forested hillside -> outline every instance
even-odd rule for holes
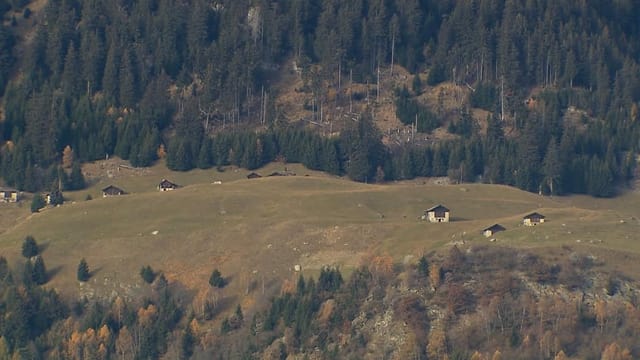
[[[0,335],[0,355],[4,359],[274,359],[298,358],[321,359],[576,359],[631,360],[639,357],[640,313],[637,284],[622,274],[601,273],[602,261],[566,247],[560,253],[559,262],[549,262],[533,253],[496,247],[474,247],[464,252],[454,246],[443,256],[423,256],[414,264],[394,264],[390,256],[374,256],[345,279],[338,268],[324,268],[316,278],[301,276],[283,281],[280,294],[254,306],[225,309],[224,279],[215,269],[210,280],[211,290],[200,306],[183,304],[174,284],[169,284],[162,274],[156,276],[150,267],[142,268],[152,273],[145,288],[149,295],[142,300],[128,300],[118,296],[106,302],[82,300],[67,304],[52,290],[43,290],[36,281],[38,272],[32,261],[44,263],[40,256],[25,260],[22,270],[12,271],[4,258],[0,256]]]
[[[587,193],[597,196],[614,196],[617,186],[633,178],[640,131],[638,105],[640,98],[640,5],[633,1],[439,0],[374,0],[182,1],[166,0],[76,1],[49,1],[43,9],[31,14],[29,1],[0,1],[4,19],[0,34],[0,94],[4,89],[3,104],[1,174],[6,183],[28,191],[48,188],[65,174],[57,170],[65,146],[72,148],[76,163],[116,155],[144,167],[166,155],[168,167],[183,170],[233,163],[253,167],[280,157],[362,181],[401,179],[419,176],[448,176],[459,181],[482,181],[514,185],[526,190],[553,193]],[[375,128],[377,99],[368,102],[359,118],[361,123],[328,138],[294,128],[296,124],[277,108],[279,75],[293,60],[306,86],[299,90],[313,97],[312,109],[339,105],[346,85],[379,82],[380,74],[392,77],[395,65],[426,77],[415,76],[411,90],[398,85],[395,104],[398,118],[407,124],[417,120],[417,131],[428,132],[445,125],[442,116],[419,101],[420,92],[445,81],[472,89],[468,100],[457,110],[457,120],[445,123],[454,140],[386,147]],[[487,120],[470,117],[472,107],[492,111]],[[29,32],[16,30],[29,21]],[[488,123],[481,132],[480,121]]]

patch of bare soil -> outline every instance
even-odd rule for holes
[[[130,176],[136,176],[145,175],[151,173],[150,168],[138,168],[132,167],[128,161],[115,157],[110,157],[109,159],[101,160],[89,163],[85,163],[82,168],[83,174],[86,178],[94,180],[113,179]]]

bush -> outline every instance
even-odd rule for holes
[[[34,256],[38,255],[39,251],[38,246],[33,236],[29,235],[25,237],[25,238],[22,245],[22,255],[26,258],[30,258]]]
[[[155,279],[156,275],[152,268],[148,265],[147,266],[143,266],[140,271],[140,274],[142,278],[146,283],[151,284]]]
[[[64,199],[63,195],[61,191],[57,189],[56,189],[50,192],[50,205],[56,206],[57,205],[62,205],[64,201]]]
[[[220,271],[218,269],[214,269],[209,279],[209,284],[213,287],[222,288],[226,285],[226,281],[221,275]]]
[[[88,265],[85,259],[83,257],[80,262],[78,266],[77,273],[77,279],[82,282],[88,281],[90,277],[90,273]]]
[[[46,203],[44,199],[41,194],[35,194],[31,203],[31,212],[34,213],[38,212],[38,211],[46,205]]]

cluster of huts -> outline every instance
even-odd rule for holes
[[[102,196],[107,197],[118,196],[128,194],[124,190],[114,185],[110,185],[102,189]],[[166,179],[162,179],[157,186],[158,191],[162,192],[171,191],[176,189],[181,186]]]
[[[440,204],[439,204],[424,211],[422,219],[433,223],[445,223],[451,221],[451,214],[450,209]],[[522,222],[523,226],[535,226],[545,222],[545,216],[537,212],[533,212],[523,217]],[[499,232],[507,230],[506,228],[499,224],[494,224],[482,230],[482,234],[486,237],[490,237]]]
[[[11,188],[0,188],[0,202],[5,202],[14,203],[19,201],[20,197],[20,193],[17,189]]]

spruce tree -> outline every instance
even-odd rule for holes
[[[45,264],[42,256],[37,256],[32,269],[32,280],[35,284],[40,285],[47,283],[47,276]]]
[[[226,284],[226,281],[222,276],[219,270],[218,269],[214,269],[209,279],[209,284],[213,287],[219,288],[223,288]]]
[[[420,274],[426,278],[428,278],[429,274],[429,264],[427,258],[424,256],[422,256],[419,261],[418,264],[418,270]]]
[[[30,258],[34,256],[38,255],[39,251],[38,246],[33,236],[29,235],[27,235],[24,240],[22,246],[22,255],[26,258]]]
[[[140,271],[140,274],[143,280],[147,283],[151,284],[155,279],[156,275],[151,266],[147,265],[148,266],[143,266]]]
[[[88,265],[85,259],[83,257],[78,265],[77,272],[77,277],[78,281],[85,282],[90,279],[90,273]]]
[[[32,213],[40,212],[38,211],[46,205],[46,204],[45,200],[42,195],[38,193],[39,194],[34,194],[31,204],[30,208]]]
[[[81,170],[80,165],[76,162],[74,162],[69,179],[69,190],[79,190],[83,189],[86,185],[84,177]]]

